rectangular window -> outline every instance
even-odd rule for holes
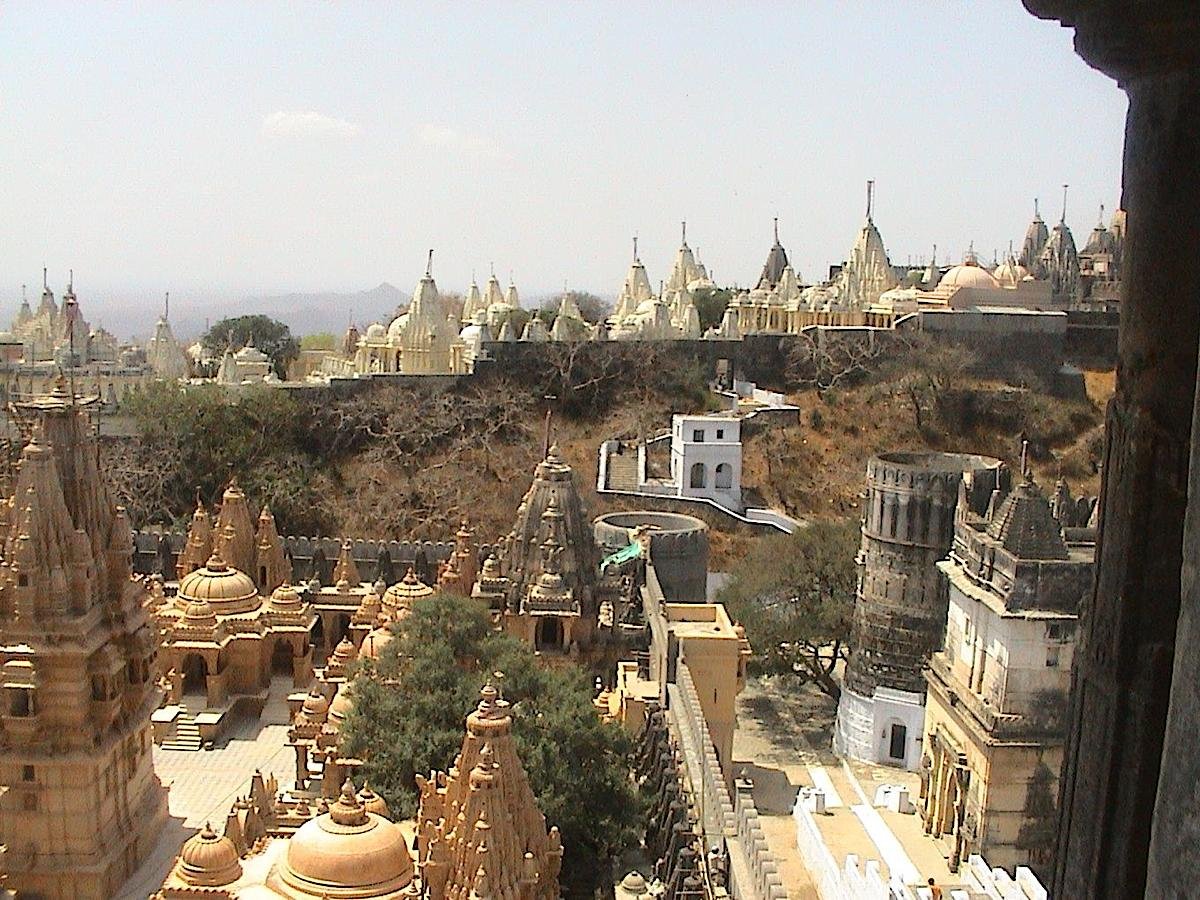
[[[1058,645],[1047,647],[1046,667],[1058,667],[1060,655]]]
[[[705,433],[703,429],[693,429],[693,442],[704,442],[705,438]]]
[[[716,429],[716,440],[724,440],[724,429]]]
[[[33,765],[24,765],[22,772],[22,780],[26,782],[31,782],[35,781],[35,770]]]

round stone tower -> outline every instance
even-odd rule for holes
[[[947,612],[947,593],[936,563],[947,555],[953,542],[956,508],[962,487],[968,508],[961,514],[982,514],[1008,472],[998,459],[976,455],[927,452],[881,454],[869,461],[859,557],[859,584],[852,627],[850,659],[847,663],[834,740],[836,752],[859,759],[914,768],[918,762],[925,690],[922,668],[943,637]]]
[[[654,511],[630,511],[606,514],[595,519],[593,525],[595,541],[603,556],[618,551],[634,540],[636,531],[643,527],[648,532],[650,557],[667,602],[705,602],[707,593],[708,527],[701,519],[682,514]]]

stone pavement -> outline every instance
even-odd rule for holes
[[[160,887],[184,841],[208,821],[220,833],[231,805],[238,796],[247,792],[254,771],[261,770],[265,778],[274,774],[282,791],[294,784],[295,752],[287,745],[288,715],[286,696],[293,690],[290,679],[275,678],[272,683],[270,698],[260,718],[236,723],[214,749],[195,751],[165,750],[158,746],[152,748],[155,771],[169,790],[170,825],[163,832],[154,851],[115,900],[143,900]]]

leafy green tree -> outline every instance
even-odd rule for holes
[[[732,298],[732,291],[726,288],[701,288],[694,292],[694,303],[697,309],[702,331],[720,325],[725,310]]]
[[[300,347],[287,325],[265,315],[257,314],[221,319],[201,337],[202,346],[219,357],[228,349],[239,349],[251,343],[271,359],[277,375],[282,379],[286,378],[288,365],[298,356]]]
[[[512,707],[514,740],[546,821],[560,829],[566,849],[562,882],[570,895],[590,897],[608,870],[608,858],[637,840],[642,807],[628,771],[629,741],[621,729],[601,722],[592,705],[591,689],[581,669],[544,669],[526,645],[494,630],[484,603],[444,594],[417,603],[375,665],[365,662],[352,686],[354,703],[343,730],[347,752],[365,759],[364,775],[398,816],[412,816],[416,810],[415,774],[449,767],[462,742],[465,716],[477,704],[479,688],[489,679],[497,680]]]
[[[744,626],[761,668],[769,673],[790,673],[811,682],[836,700],[841,690],[833,676],[838,663],[844,660],[850,631],[857,580],[855,558],[859,541],[859,524],[853,519],[814,522],[791,533],[756,542],[748,554],[733,568],[731,580],[717,597]]]

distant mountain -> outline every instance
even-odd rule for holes
[[[361,328],[374,321],[389,322],[398,306],[407,306],[410,297],[387,281],[370,290],[348,293],[326,292],[300,293],[245,298],[241,305],[243,312],[268,315],[287,324],[296,335],[326,332],[341,334],[352,319]]]

